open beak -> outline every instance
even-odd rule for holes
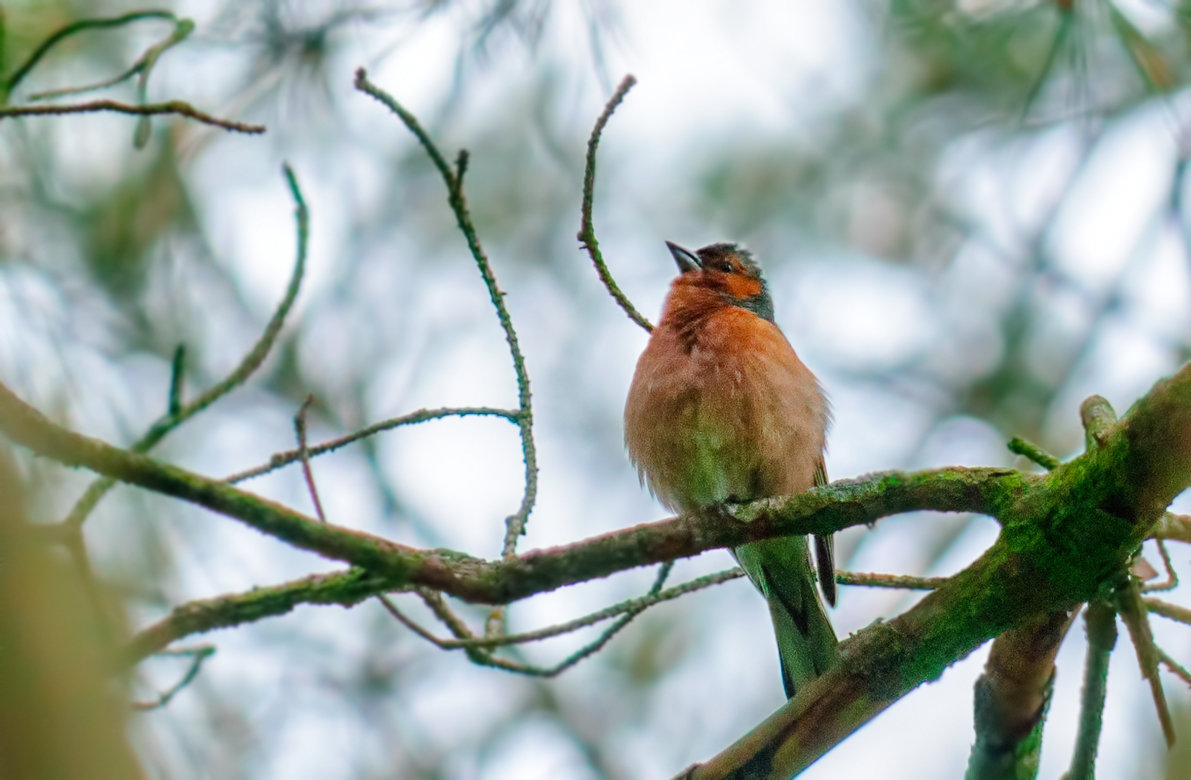
[[[680,272],[684,273],[701,269],[701,264],[699,259],[695,254],[684,248],[670,241],[665,241],[666,244],[678,267]]]

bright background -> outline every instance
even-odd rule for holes
[[[0,378],[53,417],[117,444],[133,441],[165,408],[172,350],[186,343],[192,392],[223,376],[252,342],[283,292],[294,254],[292,207],[279,168],[291,162],[310,202],[312,246],[305,286],[276,352],[248,385],[170,437],[156,454],[204,474],[229,475],[293,446],[292,414],[313,392],[312,442],[425,406],[515,404],[515,385],[503,338],[433,169],[398,120],[350,86],[356,66],[414,111],[446,152],[471,150],[466,194],[516,323],[533,383],[541,494],[521,550],[557,544],[665,516],[638,485],[622,449],[622,401],[645,336],[609,299],[577,244],[583,148],[596,114],[625,72],[640,81],[609,124],[601,149],[594,219],[605,256],[624,291],[652,319],[675,270],[662,241],[697,247],[720,239],[747,243],[767,269],[782,328],[834,400],[828,471],[836,479],[891,468],[1025,464],[1004,447],[1020,435],[1065,458],[1082,450],[1079,401],[1100,392],[1120,411],[1191,356],[1191,232],[1184,206],[1190,108],[1184,88],[1188,16],[1167,3],[1088,3],[1065,15],[1054,2],[809,0],[741,5],[729,2],[178,2],[198,26],[193,38],[165,54],[150,81],[151,99],[182,98],[214,113],[269,125],[266,137],[235,136],[188,122],[161,119],[146,150],[132,149],[133,120],[116,114],[2,122],[0,134]],[[218,646],[197,681],[163,709],[131,720],[137,747],[155,778],[663,778],[718,751],[783,703],[765,602],[741,579],[649,610],[595,656],[551,682],[517,677],[429,647],[371,601],[350,610],[320,606],[181,643]],[[517,429],[501,420],[465,419],[399,429],[314,462],[322,500],[332,521],[407,542],[493,557],[523,489]],[[124,601],[129,629],[146,626],[177,604],[337,568],[216,516],[122,487],[87,522],[87,540],[100,574]],[[962,775],[972,738],[972,692],[987,646],[891,708],[811,768],[803,777],[953,778]],[[842,568],[936,576],[961,569],[996,538],[991,519],[917,514],[839,536]],[[1185,777],[1187,757],[1169,759],[1124,630],[1113,659],[1100,764],[1102,777]],[[45,61],[17,94],[100,80],[123,69],[163,33],[151,22],[81,37]],[[639,571],[536,598],[512,608],[513,631],[552,624],[644,592],[654,572]],[[1075,738],[1084,646],[1081,620],[1062,647],[1040,776],[1060,776]],[[71,18],[128,11],[120,2],[8,3],[9,64]],[[845,587],[832,618],[841,636],[912,606],[916,594]],[[87,476],[28,460],[45,517],[61,517],[87,483]],[[291,467],[246,487],[311,512],[301,473]],[[145,698],[176,681],[184,662],[157,658],[143,664],[135,692]],[[517,650],[527,661],[552,664],[594,635],[586,633]],[[1159,644],[1188,661],[1191,630],[1155,618]],[[722,550],[676,566],[673,583],[732,565]],[[1177,678],[1163,677],[1190,744],[1191,700]]]

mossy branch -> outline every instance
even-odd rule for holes
[[[391,588],[424,586],[476,603],[505,604],[539,593],[633,568],[787,534],[828,533],[898,513],[926,509],[999,515],[1022,490],[1039,479],[1006,469],[954,468],[911,473],[890,472],[835,483],[798,496],[758,501],[721,514],[684,516],[641,525],[548,550],[531,551],[512,558],[489,561],[451,550],[414,548],[330,523],[324,524],[300,512],[235,487],[68,430],[50,421],[0,384],[0,430],[13,441],[45,457],[193,503],[232,518],[291,545],[365,568],[386,579]]]
[[[997,542],[980,558],[904,614],[863,631],[841,644],[838,665],[804,688],[790,702],[747,735],[708,762],[687,769],[681,777],[695,779],[793,776],[901,697],[992,638],[1033,615],[1069,609],[1096,596],[1102,585],[1123,571],[1132,552],[1161,517],[1169,503],[1191,483],[1191,368],[1190,364],[1157,385],[1122,420],[1097,432],[1100,445],[1035,481],[1020,477],[1018,492],[994,512],[1004,525]]]
[[[1093,598],[1108,579],[1121,573],[1129,556],[1191,479],[1191,364],[1157,385],[1119,422],[1109,427],[1098,447],[1044,475],[1027,475],[1013,470],[948,468],[911,474],[887,473],[838,482],[794,497],[760,500],[723,513],[692,515],[637,526],[564,546],[489,562],[455,551],[417,549],[317,520],[231,486],[73,432],[53,423],[0,384],[0,428],[10,439],[46,457],[197,504],[236,519],[292,545],[358,566],[371,577],[370,591],[419,587],[476,602],[499,604],[628,569],[786,534],[826,533],[910,510],[969,511],[996,516],[1004,526],[997,542],[973,564],[938,587],[907,613],[859,633],[841,645],[840,662],[741,742],[710,762],[690,770],[689,777],[791,776],[900,697],[1027,616],[1067,609]]]

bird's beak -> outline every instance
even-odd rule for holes
[[[695,254],[684,248],[670,241],[665,242],[679,269],[683,273],[701,269],[701,264],[699,259]]]

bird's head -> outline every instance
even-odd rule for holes
[[[772,323],[774,316],[773,303],[766,283],[759,267],[747,250],[732,243],[714,243],[693,252],[667,240],[667,245],[680,271],[680,275],[675,282],[676,291],[681,287],[710,291],[716,294],[725,304],[745,309]]]

